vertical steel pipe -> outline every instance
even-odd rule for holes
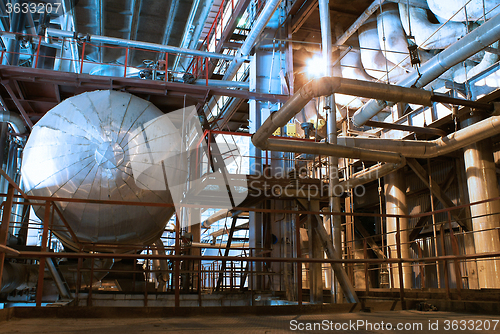
[[[491,139],[486,139],[464,147],[464,157],[467,180],[468,190],[470,202],[474,202],[499,197],[499,192],[494,159],[493,154],[493,148]],[[500,240],[499,236],[500,218],[500,201],[494,201],[483,204],[475,205],[470,207],[473,228],[476,253],[491,252],[495,252],[500,251]],[[478,272],[479,288],[500,288],[500,259],[494,258],[495,259],[481,260],[477,260]],[[469,126],[480,120],[481,116],[477,114],[461,122],[462,128]],[[489,230],[483,232],[480,230]]]
[[[407,215],[408,211],[406,199],[406,186],[403,172],[400,170],[385,176],[384,180],[386,184],[385,194],[386,196],[386,213],[389,215]],[[397,258],[400,252],[401,258],[409,258],[409,247],[408,224],[408,218],[402,218],[386,217],[387,237],[387,245],[389,245],[391,250],[391,258]],[[403,270],[403,280],[405,288],[411,288],[412,271],[411,267],[407,262],[402,266]],[[397,246],[397,226],[398,220],[399,218],[400,232],[400,250]],[[394,288],[400,288],[400,283],[396,278],[394,281]],[[399,277],[399,270],[397,267],[393,269],[395,277]]]

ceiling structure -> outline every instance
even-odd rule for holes
[[[229,22],[221,25],[220,12],[221,0],[208,1],[172,0],[167,1],[139,0],[118,1],[112,0],[67,0],[59,11],[48,16],[27,13],[22,31],[33,34],[42,33],[44,26],[64,30],[74,31],[84,36],[96,35],[184,48],[207,50],[208,46],[202,42],[220,28],[220,36],[215,36],[216,44],[213,50],[217,53],[236,54],[253,22],[242,23],[240,19],[249,12],[259,10],[258,4],[247,0],[232,5],[232,11],[222,17]],[[126,53],[124,48],[98,45],[90,40],[85,44],[83,72],[93,72],[88,63],[95,62],[104,65],[94,65],[100,69],[109,70],[110,66],[126,64],[139,70],[147,68],[146,62],[167,59],[167,66],[175,82],[149,94],[141,95],[147,98],[151,94],[164,112],[172,111],[189,103],[196,104],[200,108],[220,92],[230,96],[237,95],[243,97],[233,102],[233,111],[224,115],[224,119],[218,121],[226,130],[245,131],[248,127],[248,93],[245,89],[213,88],[216,82],[205,88],[195,88],[185,83],[184,73],[193,69],[192,56],[181,54],[177,56],[160,52],[153,52],[132,48]],[[132,91],[137,88],[117,85],[112,79],[109,84],[87,85],[76,84],[78,88],[72,87],[84,74],[56,73],[72,83],[56,82],[49,88],[33,79],[19,80],[11,76],[12,69],[3,71],[0,94],[10,110],[18,110],[25,119],[27,114],[32,123],[36,122],[45,112],[65,98],[82,91],[107,87],[112,87]],[[289,5],[283,26],[293,53],[293,64],[285,79],[289,83],[293,82],[296,90],[310,79],[306,76],[306,61],[321,51],[321,41],[320,20],[317,0],[298,0]],[[368,10],[378,3],[367,0],[346,1],[342,0],[332,0],[329,5],[333,40],[341,37]],[[67,56],[72,43],[62,45],[44,38],[39,51],[46,56],[37,61],[40,68],[52,68],[54,61],[49,59],[57,55]],[[346,47],[360,48],[355,28],[335,54],[342,57]],[[11,25],[11,15],[6,12],[10,0],[1,0],[0,4],[2,29],[7,31]],[[221,60],[211,60],[207,74],[210,79],[221,79],[221,64],[230,62]],[[420,8],[428,8],[426,1],[412,0],[410,5]],[[75,49],[77,54],[69,53],[80,61],[78,54],[82,52],[82,40]],[[149,85],[153,83],[134,81],[133,86]],[[459,92],[464,90],[457,83],[451,88]],[[29,52],[35,53],[37,44],[33,43]],[[285,97],[269,97],[273,100],[283,100]],[[159,95],[169,97],[164,102]],[[451,126],[440,121],[439,126]],[[58,4],[55,0],[44,2]],[[35,78],[45,74],[34,74]],[[392,0],[383,3],[399,2]],[[9,29],[14,32],[16,26]]]

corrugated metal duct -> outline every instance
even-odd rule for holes
[[[51,110],[34,126],[26,145],[22,167],[22,173],[27,193],[35,196],[65,197],[82,199],[116,200],[144,202],[172,203],[169,191],[153,191],[142,185],[138,185],[133,176],[128,147],[130,132],[142,126],[149,121],[164,114],[149,102],[127,93],[112,91],[95,91],[86,93],[67,99]],[[66,219],[80,241],[99,243],[114,243],[151,244],[161,236],[165,225],[174,212],[174,208],[127,206],[60,202],[60,207]],[[58,230],[55,234],[68,246],[76,248],[69,233],[60,230],[66,230],[56,214],[54,223]],[[43,207],[35,207],[38,217],[43,216]]]

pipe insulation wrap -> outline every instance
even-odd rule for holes
[[[453,152],[466,146],[485,139],[500,133],[500,116],[493,116],[460,130],[447,136],[430,141],[392,139],[351,137],[339,137],[338,140],[339,145],[344,145],[348,147],[376,150],[383,149],[384,152],[394,152],[402,154],[406,157],[417,158],[432,158]]]
[[[403,27],[407,35],[414,35],[416,44],[421,48],[427,50],[438,49],[442,49],[446,48],[467,34],[467,26],[461,22],[447,22],[441,27],[441,23],[433,23],[429,22],[426,9],[409,6],[403,3],[399,3],[399,13]]]
[[[427,3],[431,11],[437,16],[446,20],[451,18],[451,21],[457,21],[462,22],[467,20],[472,21],[483,20],[483,14],[486,13],[486,18],[489,19],[493,16],[500,13],[500,6],[498,6],[498,0],[471,0],[473,1],[463,0],[446,1],[440,0],[427,0]],[[465,10],[464,10],[463,6],[467,3]]]
[[[408,74],[405,79],[399,82],[398,85],[405,87],[413,86],[419,88],[425,86],[445,72],[453,66],[465,60],[474,54],[482,50],[500,39],[500,14],[497,15],[481,25],[425,63],[420,68],[421,77],[417,72]],[[352,119],[354,124],[358,127],[364,125],[370,119],[384,109],[385,105],[374,100],[370,100],[365,106],[354,114]]]
[[[15,132],[21,134],[26,133],[26,129],[25,124],[23,120],[20,115],[18,115],[6,110],[2,110],[1,112],[0,110],[0,122],[5,122],[10,124]]]
[[[95,91],[81,94],[67,99],[46,113],[33,128],[25,148],[21,170],[27,194],[37,196],[88,199],[165,203],[173,203],[169,190],[152,189],[141,182],[140,175],[133,175],[132,162],[143,156],[136,157],[133,147],[129,147],[134,133],[153,145],[147,123],[164,114],[151,103],[128,93],[113,91]],[[157,207],[129,206],[68,202],[57,203],[68,223],[80,241],[97,243],[138,244],[149,245],[160,237],[167,222],[174,212],[174,207]],[[79,248],[58,215],[54,215],[55,233],[65,245],[75,249]],[[171,124],[164,123],[163,133],[174,133],[178,130]],[[40,217],[44,216],[44,206],[37,206],[35,212]],[[168,150],[174,150],[176,145],[168,144]]]

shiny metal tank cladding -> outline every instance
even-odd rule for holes
[[[67,99],[49,111],[34,127],[25,147],[22,168],[23,181],[28,194],[38,196],[146,202],[172,203],[169,191],[152,191],[143,185],[139,187],[134,180],[127,149],[130,133],[163,113],[149,102],[127,93],[112,91],[95,91],[81,94]],[[65,218],[81,242],[120,244],[150,244],[160,237],[166,223],[174,212],[174,208],[111,205],[67,202],[57,202]],[[76,248],[75,244],[56,213],[54,219],[56,234],[68,247]],[[38,217],[43,217],[44,207],[33,206]],[[168,132],[176,129],[164,129]]]

